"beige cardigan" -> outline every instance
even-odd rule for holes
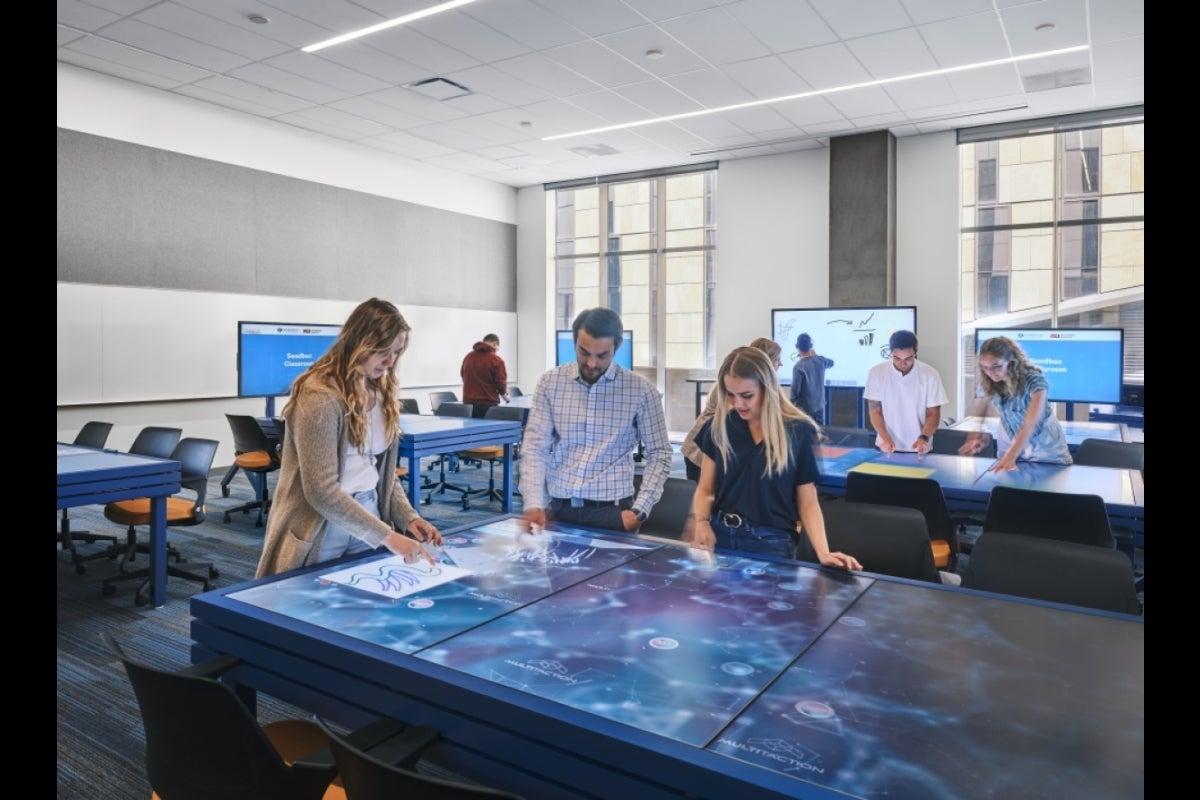
[[[413,509],[395,475],[398,447],[391,447],[380,461],[378,492],[380,517],[373,516],[340,487],[340,481],[344,471],[344,454],[348,445],[347,407],[336,393],[326,387],[308,387],[287,409],[281,466],[269,513],[257,578],[313,564],[330,521],[373,546],[379,546],[393,529],[403,531],[420,515]]]

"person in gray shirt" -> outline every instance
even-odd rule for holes
[[[801,333],[796,339],[796,362],[793,369],[790,399],[792,403],[806,412],[819,424],[826,424],[825,411],[825,371],[834,366],[834,361],[815,352],[811,336],[807,333]]]

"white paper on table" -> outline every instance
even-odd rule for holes
[[[405,563],[404,558],[397,555],[391,557],[354,566],[320,576],[320,579],[396,599],[426,590],[473,574],[471,570],[445,563],[430,564],[424,561]]]

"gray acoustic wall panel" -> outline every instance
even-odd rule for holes
[[[57,129],[58,230],[57,275],[58,281],[357,301],[374,295],[405,305],[442,306],[516,312],[516,226],[63,129]]]

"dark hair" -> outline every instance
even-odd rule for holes
[[[810,335],[806,333],[801,333],[796,340],[796,348],[802,351],[808,351],[812,349],[813,345],[813,341]]]
[[[582,311],[575,319],[572,326],[573,340],[577,343],[580,329],[586,330],[590,336],[597,339],[604,338],[612,338],[614,351],[619,348],[623,340],[623,324],[619,314],[607,308],[597,307]]]
[[[488,333],[483,337],[483,341],[493,343],[499,344],[499,338],[496,334],[492,333]]]
[[[894,351],[900,349],[910,349],[916,352],[918,348],[918,341],[917,337],[913,332],[905,330],[900,330],[893,333],[889,340],[889,348]]]

